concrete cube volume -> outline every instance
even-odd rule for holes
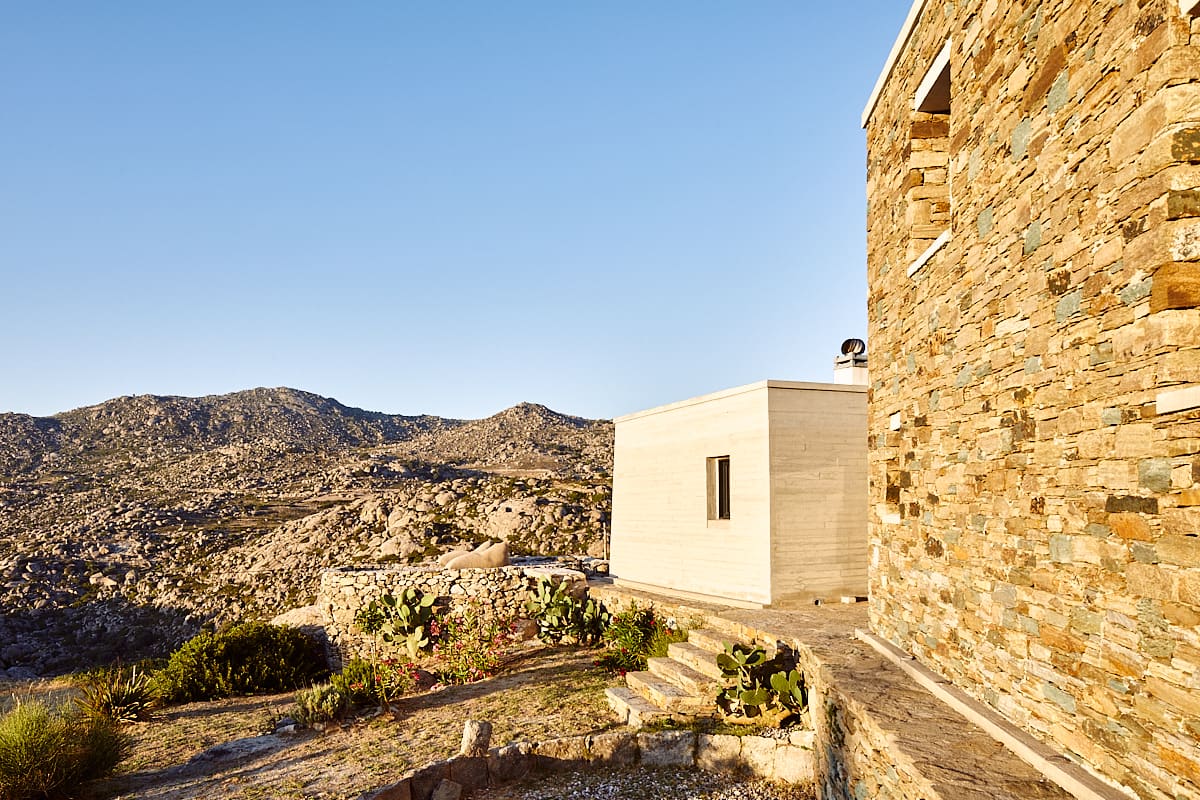
[[[765,381],[626,416],[616,420],[611,570],[621,583],[750,606],[781,606],[866,594],[866,395],[865,386]]]

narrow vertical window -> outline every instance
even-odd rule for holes
[[[730,519],[730,464],[729,457],[717,459],[718,506],[717,513],[718,519]]]
[[[730,458],[725,456],[707,458],[708,508],[708,520],[730,520]]]

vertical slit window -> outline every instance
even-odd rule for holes
[[[708,519],[713,520],[730,520],[730,458],[726,456],[708,458]]]
[[[718,519],[730,519],[730,463],[728,458],[718,459]]]

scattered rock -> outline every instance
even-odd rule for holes
[[[468,720],[464,725],[460,754],[467,757],[485,757],[489,748],[492,731],[492,724],[486,721],[476,720]]]

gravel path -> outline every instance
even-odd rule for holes
[[[747,781],[695,769],[638,767],[609,771],[586,771],[559,774],[491,789],[475,794],[476,800],[815,800],[809,788],[754,780]]]

